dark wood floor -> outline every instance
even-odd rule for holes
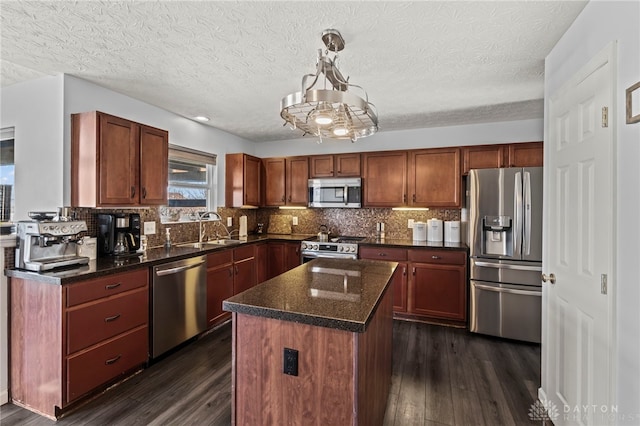
[[[487,425],[532,424],[528,417],[530,405],[535,401],[540,381],[540,346],[514,342],[476,335],[460,329],[396,321],[394,325],[394,364],[392,382],[384,426],[425,425]],[[230,425],[231,326],[225,326],[190,344],[57,422],[52,421],[10,404],[0,407],[0,422],[1,426],[56,425]]]

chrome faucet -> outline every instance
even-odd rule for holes
[[[203,238],[204,234],[203,229],[203,219],[206,217],[210,219],[208,220],[212,220],[209,218],[213,215],[214,219],[213,220],[217,222],[221,222],[221,216],[216,212],[211,211],[207,211],[207,212],[198,213],[197,215],[199,227],[199,238],[198,242],[201,243],[203,242]]]

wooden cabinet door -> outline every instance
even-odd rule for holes
[[[268,158],[263,160],[265,183],[264,181],[265,189],[265,206],[280,206],[285,205],[286,197],[286,181],[285,177],[286,169],[286,163],[285,158]]]
[[[309,166],[308,157],[304,156],[305,157],[294,157],[286,159],[286,195],[287,193],[286,205],[297,206],[308,206],[308,188]]]
[[[300,265],[301,264],[300,245],[299,241],[294,243],[292,242],[290,243],[285,243],[285,249],[284,247],[285,255],[285,271],[292,269]]]
[[[317,156],[309,156],[309,174],[310,178],[334,177],[334,155],[321,155]]]
[[[139,197],[139,146],[138,142],[139,126],[133,122],[106,114],[99,113],[98,163],[98,182],[94,183],[98,186],[98,205],[137,205]],[[93,182],[81,182],[85,185],[93,185]]]
[[[408,264],[404,262],[399,263],[396,271],[393,277],[392,288],[394,294],[393,307],[393,311],[403,313],[407,312],[407,297],[408,275]]]
[[[363,187],[363,207],[394,207],[406,205],[407,158],[407,153],[398,151],[391,151],[389,152],[374,152],[362,154],[363,158],[363,172],[364,178]]]
[[[140,144],[140,204],[145,205],[167,205],[168,174],[168,132],[166,131],[147,126],[141,125],[139,142]]]
[[[243,206],[261,206],[261,187],[260,183],[261,175],[261,161],[259,158],[247,155],[243,155]]]
[[[435,318],[465,321],[466,317],[466,269],[464,265],[446,265],[432,264],[410,263],[411,281],[409,287],[409,313]]]
[[[543,142],[531,142],[529,143],[515,143],[509,145],[509,167],[539,167],[543,166]]]
[[[230,316],[230,314],[222,310],[222,302],[226,299],[234,295],[234,272],[233,265],[229,264],[213,268],[207,269],[207,313],[208,325],[212,326],[220,322],[225,318]]]
[[[234,271],[235,275],[234,286],[234,294],[238,294],[256,285],[257,281],[256,261],[254,257],[237,262],[234,262]]]
[[[339,154],[335,155],[334,164],[335,164],[334,168],[336,177],[361,177],[361,157],[359,153],[353,153],[351,154]]]
[[[269,269],[268,248],[268,243],[261,243],[256,246],[257,278],[257,283],[259,284],[269,279]]]
[[[286,260],[285,243],[281,242],[268,242],[268,256],[267,254],[268,261],[268,278],[272,278],[286,272],[287,269]]]
[[[500,168],[505,166],[505,159],[508,155],[508,147],[505,145],[483,145],[479,146],[467,146],[463,148],[463,175],[467,175],[471,169]]]
[[[460,208],[461,201],[460,148],[441,148],[434,149],[410,151],[409,164],[408,194],[409,198],[408,204],[417,207],[447,207]]]

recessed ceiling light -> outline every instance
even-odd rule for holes
[[[206,116],[200,115],[193,117],[195,120],[203,122],[207,122],[210,121],[210,118]]]

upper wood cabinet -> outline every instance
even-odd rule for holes
[[[261,159],[242,153],[236,153],[234,154],[227,154],[225,158],[226,165],[225,178],[225,203],[226,207],[256,207],[261,205]]]
[[[272,158],[263,159],[264,181],[264,205],[269,207],[278,206],[308,206],[308,184],[309,168],[308,157],[304,156],[302,157]]]
[[[527,143],[517,143],[509,144],[508,149],[508,167],[539,167],[543,166],[543,142],[531,142]]]
[[[458,208],[461,204],[460,148],[438,148],[438,149],[416,150],[409,151],[408,190],[408,200],[406,204],[413,207],[451,207]]]
[[[471,169],[498,168],[504,167],[508,158],[508,145],[481,145],[479,146],[468,146],[463,148],[463,174],[467,175]]]
[[[169,132],[96,111],[71,115],[71,204],[75,207],[99,207],[163,205],[167,203],[168,169],[168,133]]]
[[[361,157],[359,153],[352,153],[350,154],[323,155],[309,156],[309,178],[338,177],[361,177]]]
[[[363,174],[364,179],[363,186],[363,207],[396,207],[405,205],[407,201],[407,155],[406,151],[386,151],[382,152],[371,152],[362,154]]]

